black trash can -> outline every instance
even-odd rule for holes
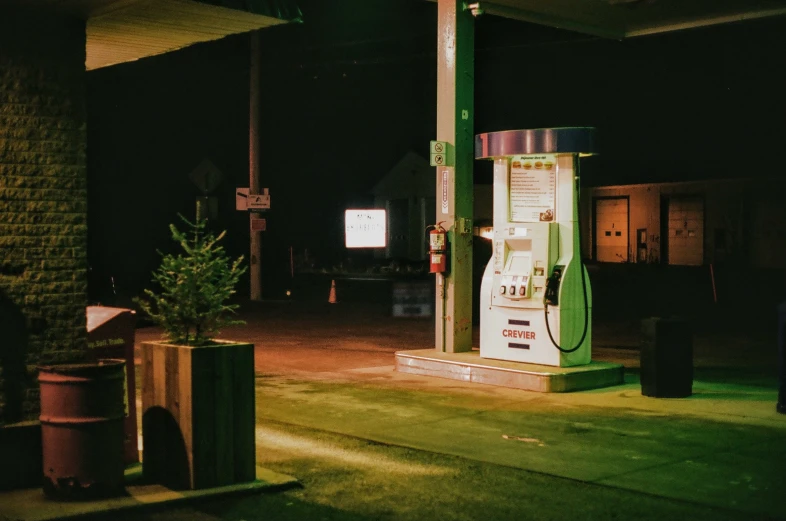
[[[643,396],[669,398],[689,397],[692,393],[693,367],[693,355],[692,334],[689,324],[684,319],[652,317],[642,321],[642,340],[640,356],[641,386]]]

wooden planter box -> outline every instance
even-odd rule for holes
[[[247,343],[222,342],[207,347],[190,347],[157,342],[143,342],[142,351],[143,472],[145,479],[176,489],[198,489],[254,481],[256,468],[255,427],[254,345]]]

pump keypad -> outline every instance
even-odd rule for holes
[[[530,279],[530,275],[519,275],[515,276],[503,277],[498,290],[500,295],[504,295],[508,298],[517,300],[525,298],[531,298],[529,285]]]

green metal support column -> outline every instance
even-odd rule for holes
[[[437,140],[447,142],[452,149],[447,166],[436,167],[436,217],[448,231],[449,271],[445,277],[437,274],[435,343],[437,352],[464,352],[472,349],[472,224],[473,198],[474,122],[474,18],[462,0],[438,0],[437,87]]]

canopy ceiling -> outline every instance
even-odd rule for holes
[[[300,12],[291,0],[4,0],[5,4],[69,14],[86,20],[87,31],[86,68],[90,70],[164,53],[194,44],[297,20]],[[484,13],[608,38],[619,39],[702,26],[768,17],[786,15],[786,0],[496,0],[490,1],[466,2],[479,5]]]
[[[786,0],[497,0],[487,2],[482,1],[476,2],[485,13],[528,22],[560,28],[608,38],[619,39],[703,26],[782,15],[786,14]]]

